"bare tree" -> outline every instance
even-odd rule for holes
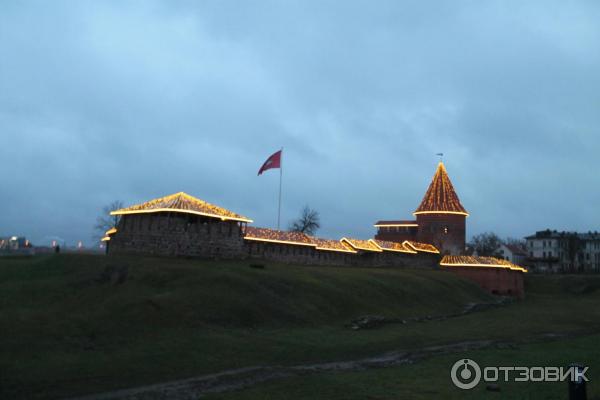
[[[473,236],[471,240],[470,246],[476,251],[479,256],[496,256],[499,249],[502,243],[501,239],[495,233],[491,232],[487,232],[477,235]]]
[[[520,239],[512,237],[507,237],[505,241],[506,244],[509,245],[515,246],[521,249],[525,249],[526,245],[526,241],[524,239]]]
[[[123,202],[119,200],[116,200],[107,205],[108,206],[103,207],[101,215],[97,217],[96,222],[94,229],[97,238],[103,237],[106,231],[112,228],[117,226],[120,220],[121,216],[117,215],[110,215],[110,212],[116,210],[123,208]]]
[[[315,210],[306,205],[303,209],[300,216],[297,220],[293,221],[290,226],[289,230],[295,232],[300,232],[309,235],[313,235],[320,227],[320,220],[319,213]]]

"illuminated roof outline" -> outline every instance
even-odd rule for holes
[[[333,251],[349,253],[355,253],[358,252],[349,245],[345,242],[338,240],[318,238],[313,237],[312,239],[316,246],[316,250]]]
[[[446,171],[444,164],[440,162],[430,184],[429,188],[425,194],[421,203],[413,214],[456,214],[468,216],[469,215],[462,205]]]
[[[151,200],[147,202],[118,210],[112,211],[110,215],[121,215],[147,213],[166,212],[176,212],[194,214],[209,217],[218,218],[224,221],[229,220],[243,222],[253,222],[252,220],[221,207],[211,204],[182,192],[179,192],[174,194]]]
[[[362,240],[344,237],[340,241],[347,244],[356,250],[359,250],[375,252],[382,252],[382,249],[376,244],[370,240]]]
[[[457,256],[445,255],[440,263],[440,266],[447,267],[471,267],[494,268],[501,268],[524,272],[527,273],[527,269],[503,259],[493,257],[471,256]]]
[[[440,253],[438,249],[434,246],[430,244],[417,242],[415,241],[411,241],[405,240],[402,244],[418,252],[425,252],[438,254]]]
[[[106,231],[104,237],[100,238],[101,242],[107,242],[111,240],[111,235],[115,234],[117,231],[116,227],[113,227]]]
[[[412,220],[380,220],[380,221],[375,222],[374,227],[418,227],[418,225],[416,221]]]
[[[316,247],[317,245],[313,241],[311,237],[303,233],[283,231],[266,228],[253,227],[247,226],[244,239],[248,240],[268,242],[307,246]]]
[[[417,252],[403,243],[389,241],[385,241],[376,239],[369,239],[369,241],[373,243],[378,247],[384,251],[391,251],[396,252],[413,254],[417,254]]]

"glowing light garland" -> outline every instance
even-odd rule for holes
[[[306,246],[313,247],[317,250],[350,253],[357,253],[354,249],[341,241],[313,237],[297,232],[280,231],[267,228],[247,227],[245,236],[244,237],[245,240],[283,244]]]
[[[372,239],[368,240],[384,251],[391,251],[396,252],[413,254],[417,254],[417,251],[413,250],[407,246],[402,243]]]
[[[373,225],[375,227],[418,227],[418,224],[416,223],[377,223]]]
[[[377,246],[378,245],[369,240],[362,240],[344,237],[340,241],[349,245],[356,250],[370,251],[375,252],[382,252],[382,249]]]
[[[111,236],[109,235],[113,234],[117,232],[117,229],[114,227],[111,228],[105,232],[105,236]]]
[[[247,227],[244,240],[314,247],[316,250],[331,251],[350,253],[355,253],[359,250],[373,252],[390,251],[411,254],[415,254],[419,252],[440,253],[435,247],[429,244],[407,241],[401,243],[371,239],[367,240],[362,240],[345,237],[338,241],[330,239],[326,239],[313,237],[297,232],[280,231],[267,228]]]
[[[403,245],[407,246],[418,252],[425,252],[438,254],[440,253],[438,249],[434,246],[430,244],[429,244],[406,240],[406,241],[403,242]]]
[[[340,252],[351,253],[355,254],[357,252],[354,249],[344,242],[336,240],[329,239],[315,238],[311,238],[316,245],[316,250],[333,251]]]
[[[211,204],[182,192],[156,199],[140,204],[114,211],[109,214],[114,215],[121,215],[147,213],[166,212],[176,212],[192,214],[222,219],[223,221],[230,220],[242,222],[253,222],[252,220],[223,208]]]
[[[244,239],[248,240],[278,243],[316,247],[316,245],[309,236],[298,232],[293,232],[281,231],[265,228],[251,227],[247,227]]]
[[[455,214],[468,216],[467,212],[460,202],[446,171],[444,164],[440,161],[431,183],[421,203],[414,213],[414,215],[423,214]]]
[[[529,272],[524,268],[505,260],[492,257],[470,256],[452,256],[448,255],[443,257],[442,261],[440,262],[440,266],[447,267],[470,267],[493,268],[500,268],[518,271],[526,273]]]

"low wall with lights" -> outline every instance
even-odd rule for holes
[[[444,270],[458,275],[474,282],[489,293],[497,295],[512,296],[519,298],[524,298],[524,274],[528,272],[526,269],[507,261],[491,257],[455,256],[445,256],[440,263],[440,267]]]

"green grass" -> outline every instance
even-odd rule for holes
[[[472,284],[446,272],[392,269],[308,267],[267,264],[265,269],[249,268],[247,262],[215,262],[175,259],[70,255],[0,260],[0,398],[53,398],[91,393],[177,379],[234,368],[258,365],[289,365],[307,362],[354,359],[397,349],[408,349],[436,344],[478,339],[521,340],[545,333],[591,334],[600,331],[600,279],[596,277],[527,277],[527,299],[506,307],[443,321],[386,326],[377,330],[354,331],[344,327],[350,320],[365,313],[405,318],[416,316],[449,314],[460,311],[467,302],[490,302],[491,297]],[[128,279],[122,284],[98,281],[107,266],[128,266]],[[368,373],[387,373],[384,369]]]
[[[329,373],[289,378],[263,384],[245,390],[216,395],[207,396],[206,400],[249,400],[308,399],[353,400],[374,399],[381,400],[404,399],[424,400],[433,399],[550,399],[562,400],[568,398],[568,382],[497,382],[501,392],[491,392],[486,390],[486,383],[482,382],[472,390],[462,390],[455,387],[450,380],[450,371],[453,364],[461,358],[469,358],[474,360],[481,366],[567,366],[575,361],[590,367],[585,376],[589,379],[587,393],[589,399],[600,399],[600,346],[600,334],[586,337],[549,342],[521,345],[516,348],[482,350],[434,357],[415,364],[356,372]]]

